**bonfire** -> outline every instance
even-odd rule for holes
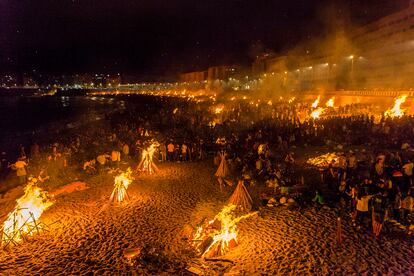
[[[316,100],[312,103],[311,107],[314,108],[318,107],[320,99],[320,96],[318,96]]]
[[[340,155],[334,152],[332,153],[328,153],[308,159],[306,163],[310,165],[322,168],[324,167],[328,167],[330,163],[331,165],[335,167],[339,165],[339,163]]]
[[[43,229],[43,225],[38,222],[39,219],[44,211],[54,204],[49,197],[48,193],[32,183],[26,186],[24,190],[24,195],[17,200],[17,205],[7,218],[3,224],[2,237],[2,241],[6,246],[11,243],[16,244],[27,237],[39,232]]]
[[[406,110],[400,108],[402,103],[403,104],[406,101],[407,95],[403,95],[395,99],[394,106],[386,111],[385,111],[384,115],[387,117],[392,117],[390,118],[398,117],[402,117],[405,113]]]
[[[110,201],[112,201],[120,203],[124,201],[125,200],[129,199],[129,197],[127,193],[127,189],[129,185],[132,182],[133,178],[131,175],[133,173],[129,167],[125,172],[120,174],[115,177],[114,184],[114,189],[110,197]]]
[[[325,108],[319,107],[317,108],[311,112],[310,117],[314,119],[319,119],[321,115],[325,112]]]
[[[159,142],[153,142],[150,146],[143,150],[142,154],[142,158],[137,168],[137,170],[145,172],[149,172],[147,173],[152,174],[158,171],[158,168],[153,161],[153,157],[157,147],[159,146]]]
[[[217,105],[214,109],[214,113],[216,114],[220,114],[222,113],[224,109],[224,105],[220,104],[221,105]]]
[[[330,107],[333,108],[334,107],[334,103],[335,97],[333,97],[329,99],[326,103],[326,107]]]
[[[218,256],[226,254],[229,250],[237,245],[237,238],[238,234],[237,227],[238,222],[258,213],[251,213],[241,216],[235,216],[234,213],[237,205],[230,204],[226,206],[210,221],[202,223],[197,229],[193,237],[193,245],[198,252],[203,257],[209,257]]]

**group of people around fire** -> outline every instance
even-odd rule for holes
[[[265,193],[259,197],[267,200],[267,194],[273,195],[288,192],[299,186],[313,189],[315,206],[331,205],[347,211],[357,227],[369,225],[368,221],[382,225],[386,219],[392,219],[409,226],[412,222],[414,190],[413,181],[414,153],[410,146],[414,131],[414,118],[407,116],[395,119],[385,118],[378,122],[372,116],[360,114],[351,116],[345,114],[366,108],[366,106],[351,105],[330,116],[316,120],[301,121],[296,115],[303,109],[303,104],[289,104],[285,102],[271,105],[263,103],[256,106],[245,102],[234,103],[227,111],[217,114],[198,104],[179,100],[170,99],[155,105],[150,104],[138,113],[133,110],[113,115],[108,120],[109,124],[63,133],[57,137],[50,137],[39,143],[31,141],[28,155],[23,145],[9,155],[5,152],[1,152],[0,169],[2,181],[14,171],[20,185],[26,183],[31,176],[43,179],[54,171],[59,174],[65,174],[68,168],[75,168],[85,174],[96,174],[108,169],[118,169],[121,162],[138,163],[150,139],[155,138],[159,143],[154,159],[160,162],[193,162],[216,156],[218,152],[225,151],[233,174],[249,185],[263,185]],[[299,162],[304,157],[297,154],[298,149],[338,145],[344,152],[340,157],[339,167],[331,165],[320,172],[320,178],[311,180],[312,186],[306,185],[309,179],[304,180],[307,168]],[[357,152],[343,150],[343,148],[363,148]],[[30,139],[42,140],[40,136]]]

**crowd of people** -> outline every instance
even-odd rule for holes
[[[151,142],[157,141],[158,145],[155,159],[159,162],[193,162],[216,156],[224,150],[234,178],[241,179],[248,185],[254,185],[263,187],[260,197],[265,202],[272,197],[294,191],[295,187],[301,187],[314,193],[314,204],[340,206],[351,214],[356,226],[368,225],[367,221],[372,219],[373,225],[383,225],[384,221],[391,218],[405,225],[411,225],[413,206],[413,152],[410,145],[414,132],[414,118],[407,116],[399,118],[383,118],[379,121],[371,114],[363,112],[369,110],[369,106],[356,104],[332,110],[324,117],[315,120],[311,119],[302,120],[298,115],[311,108],[308,104],[287,102],[252,104],[247,101],[226,102],[223,111],[216,112],[210,102],[201,103],[173,98],[153,98],[138,107],[132,106],[87,128],[64,130],[55,137],[32,137],[28,154],[23,144],[8,158],[7,152],[2,152],[0,165],[2,182],[14,171],[18,184],[25,184],[30,178],[47,179],[47,175],[65,176],[73,170],[85,175],[100,173],[107,169],[118,169],[121,162],[139,163],[142,153]],[[342,152],[336,165],[331,164],[321,171],[307,167],[303,153],[320,146],[331,149],[335,147]],[[358,152],[344,152],[348,148],[361,148]],[[304,177],[311,171],[317,171],[312,177]],[[377,226],[376,236],[382,230]]]

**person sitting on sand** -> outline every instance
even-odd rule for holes
[[[96,158],[96,159],[98,163],[99,169],[99,171],[101,171],[105,168],[107,161],[110,157],[109,154],[102,154],[100,155]]]
[[[324,198],[318,189],[317,191],[316,189],[315,193],[315,197],[311,200],[314,202],[320,205],[324,205],[325,203]]]
[[[96,163],[95,159],[91,159],[93,160],[85,161],[82,169],[88,173],[94,172],[96,171],[95,166]]]
[[[50,177],[51,176],[47,175],[45,168],[42,168],[40,171],[38,176],[37,179],[40,183],[44,183],[45,181],[50,179]]]

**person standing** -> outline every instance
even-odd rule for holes
[[[357,220],[359,225],[362,225],[364,221],[364,219],[368,217],[369,211],[369,200],[374,196],[372,195],[367,195],[365,189],[361,189],[357,197],[357,202],[356,206],[357,214]]]
[[[408,187],[412,186],[412,182],[413,172],[414,164],[410,158],[407,163],[402,166],[402,170],[404,174],[405,179],[407,186]]]
[[[129,145],[126,143],[124,143],[122,147],[123,158],[126,159],[130,158],[129,157]]]
[[[112,164],[111,164],[113,169],[118,168],[119,168],[119,164],[121,159],[121,154],[118,150],[114,149],[113,151],[112,149],[111,156],[111,160]]]
[[[174,147],[175,149],[173,142],[172,144],[172,140],[168,145],[167,147],[168,153],[168,161],[172,162],[174,158]]]
[[[160,147],[159,151],[160,149],[161,160],[159,161],[164,162],[166,161],[167,153],[167,148],[165,143],[162,143],[160,146]]]
[[[28,165],[24,160],[24,158],[20,157],[16,163],[15,162],[14,166],[16,170],[16,174],[18,178],[19,182],[19,184],[25,184],[27,180],[27,173],[26,168]]]
[[[187,161],[187,154],[188,148],[186,144],[184,142],[181,147],[181,151],[182,161]]]

